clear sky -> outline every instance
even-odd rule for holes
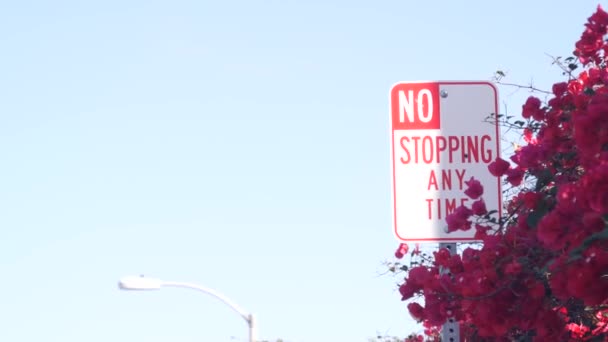
[[[0,323],[0,341],[106,342],[111,341],[246,341],[246,324],[221,302],[190,290],[170,289],[147,293],[118,291],[116,283],[123,275],[142,274],[177,281],[190,281],[216,289],[257,315],[260,339],[283,338],[291,342],[365,341],[378,331],[402,336],[416,328],[396,290],[397,277],[379,276],[397,246],[391,226],[388,96],[391,85],[402,80],[488,80],[497,68],[509,72],[509,81],[546,87],[562,78],[546,54],[568,56],[597,1],[358,1],[228,1],[21,1],[0,3]],[[501,100],[517,113],[527,92],[501,87]]]

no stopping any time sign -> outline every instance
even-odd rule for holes
[[[394,233],[400,241],[453,242],[474,240],[475,229],[447,233],[446,216],[462,204],[470,206],[472,202],[464,193],[466,182],[473,177],[481,182],[484,187],[484,199],[488,210],[501,210],[500,179],[491,175],[486,167],[499,156],[499,128],[495,118],[498,111],[498,96],[496,87],[492,83],[481,81],[466,81],[460,82],[439,81],[435,82],[404,82],[395,84],[390,92],[392,191]]]

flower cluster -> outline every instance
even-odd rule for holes
[[[432,263],[411,268],[399,290],[404,301],[419,295],[424,297],[424,305],[412,301],[407,307],[411,315],[428,327],[441,327],[449,317],[456,319],[472,340],[575,341],[608,341],[608,44],[605,38],[608,32],[608,14],[600,6],[587,23],[574,53],[584,70],[565,82],[555,84],[552,89],[553,97],[545,104],[538,98],[530,97],[521,108],[524,120],[523,135],[527,144],[516,151],[509,161],[498,158],[488,166],[489,172],[518,188],[517,194],[507,202],[505,217],[493,218],[483,200],[483,186],[474,177],[467,181],[466,195],[472,199],[470,207],[460,206],[446,218],[449,231],[475,229],[477,238],[484,242],[479,249],[467,248],[460,254],[451,255],[446,249],[435,252]],[[409,250],[402,245],[396,256],[402,256]]]

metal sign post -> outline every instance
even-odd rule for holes
[[[451,316],[443,326],[441,330],[441,342],[460,342],[460,327],[458,322]],[[456,254],[457,243],[439,243],[439,249],[446,248],[449,250],[451,255]],[[448,269],[440,268],[440,274],[450,274]]]

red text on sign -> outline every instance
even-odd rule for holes
[[[465,205],[469,199],[465,197],[457,199],[458,198],[448,198],[430,199],[426,199],[428,210],[428,220],[442,219],[446,217],[455,210],[458,206]]]
[[[416,84],[400,84],[394,87],[391,92],[391,102],[392,106],[391,110],[393,123],[393,129],[413,130],[420,129],[440,129],[440,117],[439,86],[435,83],[418,83]]]
[[[400,140],[400,145],[403,151],[403,155],[400,158],[401,163],[408,164],[412,162],[417,164],[421,162],[426,164],[437,163],[451,164],[454,163],[489,163],[493,160],[492,147],[492,139],[489,135],[477,136],[430,136],[403,136]]]
[[[436,172],[433,170],[430,172],[428,185],[426,190],[440,190],[445,191],[452,190],[453,178],[452,176],[455,175],[457,179],[458,185],[458,190],[464,190],[464,178],[466,170],[462,169],[463,170],[454,169],[456,170],[448,169]],[[439,176],[440,182],[437,181]]]

